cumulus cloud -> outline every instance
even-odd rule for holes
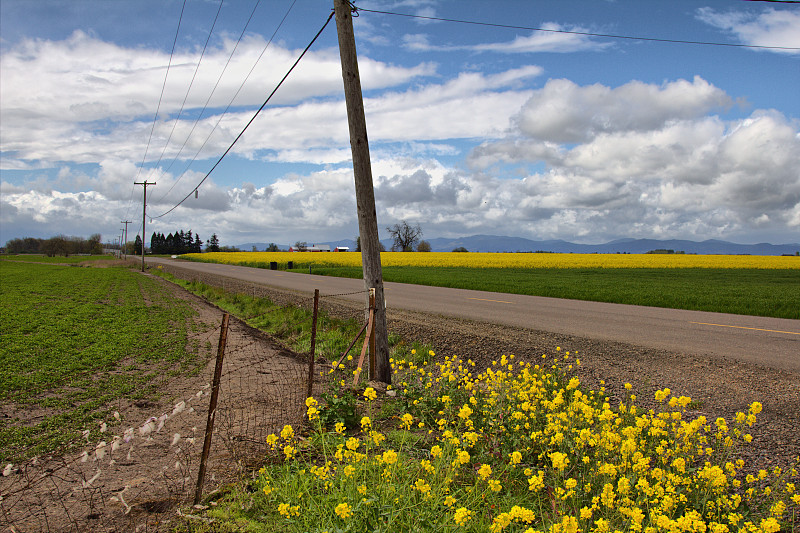
[[[428,237],[489,233],[596,241],[624,236],[705,238],[800,230],[800,124],[777,111],[755,110],[746,118],[725,119],[734,98],[701,77],[654,83],[634,81],[614,87],[555,78],[533,90],[542,68],[529,64],[491,74],[465,72],[448,79],[433,78],[437,67],[429,62],[402,68],[366,57],[360,60],[380,228],[401,220],[421,224]],[[260,104],[269,81],[262,80],[240,94],[236,111],[220,117],[220,111],[237,87],[225,85],[214,98],[212,110],[198,122],[175,115],[185,92],[172,91],[153,127],[153,102],[157,101],[168,58],[163,52],[119,47],[78,32],[65,41],[28,41],[3,52],[2,100],[3,170],[0,224],[4,234],[26,234],[29,227],[46,236],[62,232],[64,219],[73,222],[71,233],[90,235],[100,228],[117,228],[122,215],[132,221],[141,215],[141,187],[132,187],[133,176],[159,183],[148,191],[148,233],[190,228],[204,239],[217,232],[225,244],[335,240],[357,233],[346,109],[341,97],[339,56],[332,50],[315,51],[276,104],[265,109],[235,147],[230,157],[292,165],[293,173],[265,178],[245,170],[223,184],[209,178],[180,208],[160,217],[192,189],[253,114],[245,108]],[[548,47],[541,35],[534,34],[484,48],[505,53]],[[244,57],[228,68],[244,76],[265,42],[254,36],[240,46]],[[197,56],[183,50],[175,60],[175,82],[188,82]],[[258,69],[281,70],[295,52],[276,46],[274,57]],[[208,53],[208,63],[226,61],[232,42]],[[196,112],[208,95],[189,94],[189,103]],[[144,169],[140,168],[151,127],[154,133]],[[186,142],[164,146],[169,135]],[[217,79],[200,69],[207,86]],[[566,51],[568,41],[549,44]],[[422,0],[412,7],[424,9],[432,6]],[[469,152],[465,166],[455,158]],[[187,166],[195,154],[200,164]]]
[[[0,79],[3,103],[2,135],[9,162],[5,168],[17,168],[32,160],[51,160],[94,162],[110,153],[125,158],[144,151],[144,142],[153,130],[153,151],[157,157],[167,138],[184,139],[194,126],[194,120],[176,119],[185,97],[187,109],[195,109],[194,116],[208,103],[209,107],[191,139],[206,139],[219,119],[219,112],[229,104],[235,94],[234,106],[259,106],[300,53],[273,44],[259,62],[258,58],[267,44],[261,36],[248,36],[240,43],[217,88],[210,94],[236,43],[228,39],[204,56],[191,91],[185,92],[196,71],[199,54],[195,51],[178,51],[172,59],[158,119],[153,127],[153,117],[170,60],[169,54],[161,51],[125,47],[102,41],[78,30],[64,41],[26,40],[2,52],[3,75]],[[310,51],[271,102],[275,106],[294,106],[299,102],[341,94],[341,66],[337,50]],[[435,65],[427,63],[404,68],[363,57],[360,68],[364,90],[381,89],[435,73]],[[210,140],[209,150],[218,153],[223,138],[229,142],[253,114],[240,112],[225,117]],[[174,156],[181,143],[172,142],[170,152]],[[187,148],[196,150],[203,141],[192,141]],[[239,92],[240,85],[254,66],[252,74]]]
[[[646,131],[656,129],[667,122],[699,116],[713,109],[732,105],[732,99],[720,90],[698,76],[691,82],[681,80],[665,83],[660,86],[634,81],[613,89],[599,84],[581,87],[569,80],[561,79],[551,80],[526,103],[517,119],[520,130],[530,137],[557,142],[581,142],[593,138],[599,134],[623,131]]]
[[[796,10],[783,10],[767,9],[759,13],[739,11],[720,12],[708,7],[704,7],[697,10],[697,18],[708,24],[726,31],[736,36],[741,43],[749,45],[794,48],[793,50],[771,50],[779,53],[800,54],[800,13]]]
[[[724,92],[698,77],[691,82],[683,80],[657,85],[634,82],[615,88],[596,85],[582,87],[565,80],[552,80],[523,106],[516,121],[516,135],[502,141],[482,143],[469,157],[477,172],[505,165],[543,163],[546,170],[529,175],[521,181],[498,182],[498,187],[515,191],[505,195],[509,210],[521,215],[541,235],[564,236],[590,228],[594,235],[613,234],[614,227],[626,226],[633,236],[674,236],[706,238],[767,227],[797,226],[795,219],[800,196],[800,136],[798,124],[776,111],[756,111],[746,119],[725,121],[709,112],[730,105],[730,99]],[[564,104],[568,99],[578,109],[573,112]]]

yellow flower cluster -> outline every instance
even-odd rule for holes
[[[694,532],[725,533],[777,531],[800,511],[800,498],[786,478],[798,475],[795,469],[764,471],[742,478],[744,462],[733,457],[737,447],[747,444],[748,433],[762,407],[757,401],[730,420],[689,416],[690,399],[662,389],[655,394],[664,410],[640,410],[631,397],[613,409],[603,391],[583,391],[577,379],[563,371],[573,359],[559,351],[559,362],[535,365],[504,356],[476,375],[474,362],[451,358],[430,366],[399,360],[390,361],[407,411],[392,419],[388,435],[382,435],[380,416],[362,417],[360,433],[346,436],[344,428],[326,432],[317,421],[317,435],[309,439],[299,439],[290,425],[266,440],[285,458],[280,471],[261,470],[255,497],[264,499],[266,509],[276,509],[290,531],[341,529],[341,520],[347,521],[346,529],[394,531],[462,529],[476,531],[535,533]],[[314,453],[298,453],[314,441],[318,443]],[[415,420],[424,422],[423,429],[412,429]],[[317,408],[316,400],[308,399],[307,408]],[[371,392],[365,391],[366,402],[371,405]]]
[[[398,266],[483,268],[696,268],[800,269],[800,262],[796,258],[784,256],[742,256],[663,254],[570,254],[490,253],[419,253],[385,252],[381,254],[381,264],[387,267]],[[359,267],[363,264],[360,253],[277,252],[214,252],[198,254],[184,254],[182,258],[197,261],[268,267],[272,261],[285,266],[290,260],[296,265],[314,265],[318,267]]]

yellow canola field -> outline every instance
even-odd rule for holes
[[[384,252],[380,255],[383,267],[404,266],[430,267],[491,268],[520,268],[524,269],[551,268],[565,269],[574,268],[718,268],[741,269],[800,269],[800,256],[741,256],[719,255],[651,254],[566,254],[544,253],[454,253]],[[361,267],[361,254],[356,252],[339,253],[327,252],[212,252],[199,254],[184,254],[182,258],[196,261],[268,267],[270,262],[277,262],[283,269],[290,260],[297,267]]]

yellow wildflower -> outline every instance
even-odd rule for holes
[[[345,503],[339,503],[335,508],[335,513],[343,519],[346,519],[352,515],[352,510],[349,504]]]

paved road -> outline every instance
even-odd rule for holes
[[[800,321],[792,320],[583,301],[393,283],[385,283],[385,293],[388,308],[423,312],[570,335],[591,339],[615,341],[673,352],[729,358],[781,370],[800,372]],[[226,276],[250,282],[313,294],[315,287],[323,294],[335,294],[363,290],[363,281],[235,266],[180,261],[180,267],[207,273]],[[169,262],[169,259],[148,258],[148,263]],[[361,295],[344,296],[359,301]]]

